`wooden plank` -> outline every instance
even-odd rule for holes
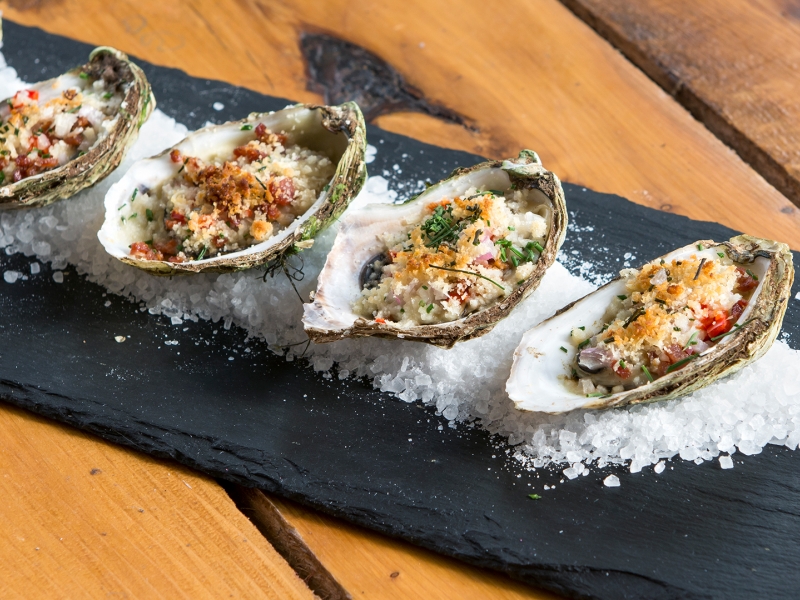
[[[486,3],[460,4],[457,11],[444,1],[410,0],[402,5],[338,0],[329,2],[244,0],[223,6],[211,0],[182,3],[82,0],[68,3],[45,2],[30,10],[16,10],[6,2],[0,2],[8,18],[97,44],[111,44],[156,63],[180,68],[196,76],[217,78],[265,92],[305,101],[319,101],[321,97],[307,90],[298,38],[302,30],[326,30],[364,47],[387,60],[430,99],[468,117],[481,130],[477,133],[418,114],[397,114],[377,119],[379,125],[430,142],[498,157],[515,154],[523,146],[539,151],[546,165],[564,179],[602,191],[618,193],[638,203],[706,220],[714,220],[749,233],[780,239],[800,249],[800,215],[794,206],[617,52],[556,0],[518,3],[500,10]]]
[[[356,527],[282,499],[270,497],[272,502],[331,573],[355,597],[390,599],[423,598],[429,600],[448,600],[454,598],[491,598],[495,600],[555,600],[560,597],[548,592],[534,589],[493,572],[475,568],[466,568],[459,562],[393,539]]]
[[[327,3],[247,0],[223,4],[207,0],[182,3],[78,0],[69,3],[44,0],[27,9],[0,2],[7,18],[96,44],[111,44],[154,63],[181,68],[193,75],[220,79],[261,91],[305,101],[319,101],[321,97],[306,90],[303,61],[297,42],[301,30],[327,30],[370,50],[396,66],[406,79],[433,100],[467,116],[478,127],[478,133],[422,115],[405,113],[379,117],[380,126],[430,142],[498,157],[516,153],[522,145],[540,151],[546,164],[565,179],[604,191],[619,193],[640,203],[722,223],[756,234],[775,237],[800,247],[800,222],[793,206],[638,70],[555,0],[520,3],[500,10],[486,3],[460,4],[456,11],[447,2],[412,0],[401,5],[339,0]],[[500,582],[473,594],[464,582],[475,581],[475,570],[449,562],[446,569],[428,553],[284,504],[284,514],[327,563],[346,555],[349,560],[332,569],[341,582],[358,581],[356,594],[365,589],[388,593],[386,569],[399,563],[398,548],[407,553],[405,570],[395,579],[411,597],[434,597],[457,587],[465,598],[494,596]],[[50,493],[37,487],[44,504],[17,515],[21,523],[39,518],[37,511],[59,501],[59,488]],[[48,445],[26,447],[26,462],[43,461]],[[134,491],[141,482],[132,475],[120,481]],[[61,574],[48,568],[47,575],[57,580]]]
[[[7,598],[105,598],[110,596],[140,598],[255,598],[311,600],[313,594],[214,481],[177,464],[155,460],[5,405],[0,407],[0,524],[0,596]]]
[[[613,44],[779,190],[796,204],[800,206],[800,104],[796,100],[800,87],[800,11],[795,3],[778,0],[722,0],[661,2],[657,0],[561,0],[573,11]]]

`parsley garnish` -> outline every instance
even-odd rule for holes
[[[250,124],[243,124],[240,129],[244,131],[248,131],[253,129],[253,126]]]

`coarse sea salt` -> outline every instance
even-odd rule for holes
[[[682,399],[601,412],[577,411],[558,416],[518,412],[504,392],[513,352],[523,332],[565,305],[593,290],[601,281],[588,262],[579,264],[580,277],[573,276],[560,264],[553,265],[537,291],[489,334],[447,350],[413,342],[377,339],[347,339],[329,344],[311,345],[305,355],[311,368],[325,376],[335,367],[338,378],[368,377],[376,387],[405,402],[423,402],[453,426],[472,422],[506,439],[513,461],[506,466],[527,469],[556,467],[569,479],[585,476],[593,468],[625,462],[634,473],[654,464],[656,473],[664,472],[664,460],[676,458],[701,462],[732,453],[757,454],[768,442],[796,449],[800,440],[800,354],[778,341],[763,359],[737,374]],[[286,347],[307,341],[301,325],[302,306],[287,278],[280,276],[262,282],[263,270],[227,274],[207,274],[171,279],[154,277],[111,258],[100,246],[96,234],[103,222],[103,196],[135,160],[155,154],[184,138],[187,129],[157,109],[141,130],[139,138],[120,167],[104,181],[68,200],[41,208],[0,214],[0,244],[8,254],[21,253],[51,265],[54,280],[63,281],[62,269],[71,264],[88,279],[137,302],[152,315],[163,315],[174,328],[199,319],[221,322],[225,330],[236,324],[293,362],[297,355]],[[369,179],[354,205],[396,201],[399,189],[404,196],[424,188],[424,182],[398,176],[400,167]],[[302,252],[303,281],[295,283],[303,299],[312,291],[336,233],[335,226],[321,233],[312,249]],[[7,97],[25,86],[0,55],[0,97]],[[12,283],[23,275],[16,271],[4,271],[4,281]],[[721,468],[733,468],[728,455],[720,458]],[[606,477],[605,485],[619,485],[617,476]],[[368,155],[371,161],[378,150],[371,145]],[[178,340],[165,340],[166,345],[178,345]],[[574,268],[571,257],[560,257]],[[441,422],[430,424],[441,432]]]

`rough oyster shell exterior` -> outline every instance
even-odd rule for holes
[[[108,83],[119,85],[125,90],[124,101],[126,108],[122,109],[113,130],[104,138],[100,140],[85,154],[79,156],[60,167],[0,187],[0,209],[8,209],[43,206],[58,200],[67,198],[105,178],[119,165],[128,150],[138,137],[139,129],[153,111],[156,103],[150,85],[141,69],[122,52],[110,47],[98,47],[91,52],[87,63],[74,69],[59,77],[34,84],[29,89],[45,89],[57,84],[62,77],[84,73],[97,77],[103,77]]]
[[[129,255],[127,240],[122,239],[116,232],[117,210],[129,198],[131,190],[142,185],[151,189],[172,177],[178,168],[169,159],[170,148],[155,157],[142,160],[133,165],[123,178],[110,189],[105,200],[106,220],[98,236],[106,251],[123,262],[158,275],[186,274],[204,272],[228,272],[247,269],[296,253],[313,245],[313,239],[319,231],[338,218],[361,189],[366,179],[366,129],[362,114],[356,103],[351,102],[336,106],[326,106],[299,104],[282,110],[269,113],[254,113],[239,121],[205,127],[192,133],[173,147],[190,154],[193,149],[212,146],[217,135],[230,136],[240,134],[243,128],[264,122],[270,128],[291,130],[293,126],[303,123],[306,128],[302,134],[310,144],[317,143],[322,148],[333,148],[337,167],[328,187],[311,207],[288,226],[266,241],[232,253],[222,254],[206,259],[175,263],[164,261],[139,259]]]
[[[566,234],[567,212],[563,191],[558,176],[544,168],[537,154],[524,149],[517,158],[500,161],[489,161],[466,168],[456,169],[450,177],[430,187],[422,193],[402,205],[372,205],[346,217],[320,276],[313,302],[305,305],[303,321],[306,333],[316,343],[336,341],[343,338],[372,336],[419,341],[450,349],[455,343],[485,335],[516,306],[536,289],[547,268],[553,263]],[[377,249],[370,246],[382,227],[397,227],[402,216],[439,198],[465,191],[469,185],[485,185],[490,180],[489,188],[506,190],[513,184],[519,189],[538,190],[551,202],[553,215],[543,251],[531,275],[508,296],[486,308],[454,321],[403,328],[391,323],[379,323],[355,314],[350,305],[360,291],[359,278],[362,266],[375,255]]]

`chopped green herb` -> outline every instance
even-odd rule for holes
[[[541,499],[541,496],[538,494],[533,493],[535,494],[529,494],[528,497],[529,498],[533,500],[537,500]]]
[[[697,245],[697,249],[699,250],[703,250],[704,248],[702,244],[698,243]]]
[[[623,328],[625,328],[635,321],[640,317],[644,315],[646,311],[644,309],[640,308],[629,317],[627,321],[623,324]]]
[[[564,352],[564,353],[568,353],[568,351],[565,347],[561,346],[560,345],[560,350]]]
[[[684,347],[684,350],[689,348],[689,346],[696,345],[698,342],[696,338],[697,338],[697,331],[696,331],[692,333],[692,334]]]
[[[692,354],[674,363],[667,368],[665,372],[669,373],[682,367],[689,362],[699,357],[699,354]]]
[[[627,299],[627,295],[617,295],[617,297],[618,299],[623,301]]]
[[[544,249],[539,242],[533,241],[535,242],[531,242],[531,243],[536,250],[540,253],[544,253]]]
[[[660,261],[660,265],[664,265],[665,264],[665,260],[662,258]]]
[[[151,238],[150,240],[146,240],[145,242],[148,246],[152,247],[153,245],[153,241]]]
[[[709,338],[713,341],[716,341],[722,338],[732,334],[738,331],[738,330],[754,320],[754,317],[746,321],[740,325],[738,324],[733,324],[736,329],[732,329],[725,333]]]
[[[498,190],[489,189],[488,191],[496,196],[503,196],[505,192]]]
[[[89,77],[88,73],[82,72],[79,75],[80,78],[85,80],[88,79],[89,79]]]
[[[508,226],[507,229],[511,231],[515,231],[515,228],[512,226]]]
[[[611,343],[615,341],[615,338],[612,336],[603,340],[603,343],[607,344]]]
[[[483,232],[481,229],[478,229],[475,234],[473,241],[473,246],[478,246],[480,243],[480,239],[479,239]],[[410,233],[409,235],[409,240],[410,238]]]
[[[4,183],[5,179],[5,173],[2,171],[0,171],[0,185],[2,185]]]
[[[680,327],[674,326],[673,329],[675,331],[682,331]]]
[[[590,338],[589,338],[580,343],[577,347],[579,350],[583,348],[589,344],[591,340]]]
[[[207,247],[205,246],[204,246],[198,256],[196,260],[202,260],[205,255],[207,251]]]
[[[721,258],[725,258],[725,254],[722,252],[717,252],[717,255]]]
[[[152,210],[148,208],[146,210],[146,217],[148,222],[152,222],[154,219],[154,215]]]
[[[707,259],[706,258],[702,258],[699,265],[696,273],[693,279],[693,280],[697,280],[705,263]]]
[[[118,209],[118,211],[125,207],[127,204],[128,203],[123,203],[123,205],[121,205]]]
[[[488,281],[500,289],[505,290],[504,286],[499,284],[493,280],[479,273],[471,271],[451,268],[433,265],[430,265],[431,268],[437,268],[443,270],[468,274],[475,276]]]
[[[587,398],[592,397],[600,397],[604,395],[604,394],[600,392],[595,392],[597,393],[587,394],[586,396]]]
[[[111,92],[105,92],[107,93],[103,94],[103,98],[106,100],[110,99],[113,97],[113,93]]]
[[[252,124],[243,124],[240,129],[244,131],[248,131],[253,129],[253,128]]]
[[[644,365],[642,365],[641,368],[650,382],[654,382],[654,379],[647,367]]]
[[[15,135],[17,135],[18,137],[19,133],[19,129],[17,128],[14,129]]]
[[[585,330],[585,326],[579,326],[578,329],[583,330]]]
[[[135,188],[132,194],[131,199],[132,203],[134,201],[138,193],[138,188]]]
[[[82,104],[81,104],[67,111],[69,113],[73,114],[82,108]]]
[[[138,216],[138,212],[134,212],[134,213],[130,215],[129,219],[133,219],[137,217]]]
[[[256,180],[261,186],[265,191],[267,188],[263,182],[257,177],[254,176]]]
[[[124,223],[125,223],[126,218],[123,216],[121,216],[121,222]]]
[[[620,369],[625,369],[627,366],[624,360],[625,359],[620,359],[619,363]]]
[[[666,305],[666,301],[662,299],[658,298],[655,298],[654,301],[660,304],[665,305]]]
[[[746,273],[756,281],[758,281],[758,276],[753,273],[750,269],[746,269]]]
[[[256,170],[259,172],[260,172],[266,169],[267,167],[267,165],[265,165]],[[329,185],[328,183],[324,189],[327,191]]]
[[[428,289],[428,286],[424,285],[421,287],[426,290]]]
[[[434,306],[434,304],[432,303],[427,307],[426,312],[429,313],[433,310]]]

